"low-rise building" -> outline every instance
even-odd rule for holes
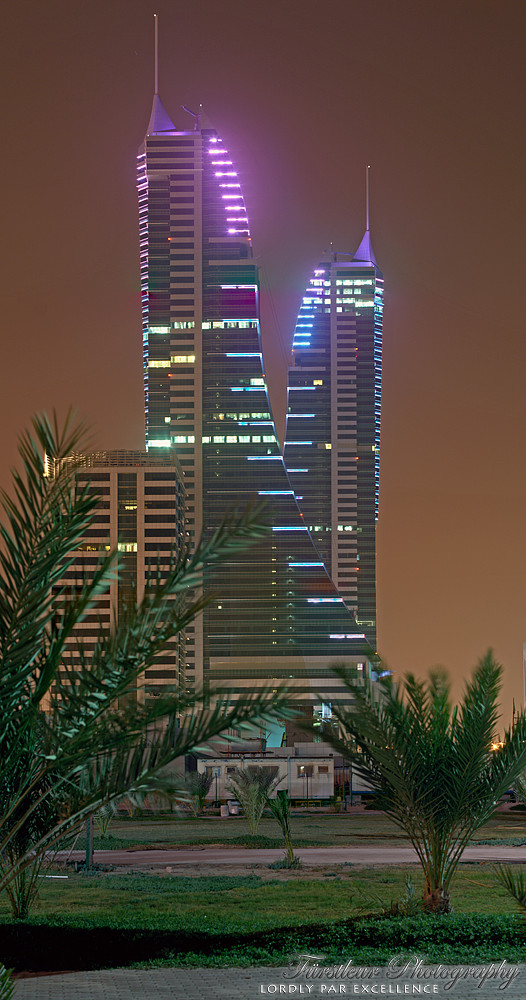
[[[328,744],[321,743],[297,743],[293,746],[266,750],[234,750],[235,744],[230,745],[225,753],[197,759],[197,771],[211,775],[212,783],[207,796],[207,802],[232,800],[236,798],[235,791],[229,787],[230,779],[237,769],[247,770],[251,767],[262,767],[272,769],[281,779],[270,796],[275,797],[277,790],[285,789],[291,802],[328,802],[334,798],[344,799],[349,796],[366,794],[370,791],[364,782],[354,774],[349,764],[343,761],[341,756],[333,752]]]

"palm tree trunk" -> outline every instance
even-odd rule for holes
[[[437,913],[447,913],[451,911],[450,900],[450,896],[449,891],[442,886],[433,887],[427,883],[423,896],[423,906],[426,911]]]

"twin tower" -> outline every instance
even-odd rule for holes
[[[262,356],[259,311],[259,279],[242,190],[228,147],[202,113],[193,116],[192,129],[184,132],[173,124],[156,91],[146,137],[137,157],[145,395],[146,443],[150,455],[173,448],[184,473],[187,530],[195,536],[215,530],[227,510],[265,499],[270,531],[265,540],[221,566],[205,568],[205,587],[214,600],[187,635],[187,683],[225,683],[238,694],[257,685],[285,679],[304,705],[326,714],[333,699],[347,700],[331,668],[344,662],[364,675],[372,672],[376,646],[375,535],[378,501],[383,282],[372,249],[368,225],[357,253],[327,253],[315,268],[306,289],[294,333],[293,363],[289,371],[286,437],[282,454],[270,408]]]

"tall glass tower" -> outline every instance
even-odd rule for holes
[[[289,371],[285,454],[287,468],[303,518],[331,580],[375,649],[376,642],[375,531],[378,514],[383,289],[383,279],[374,256],[368,222],[366,232],[355,254],[328,252],[313,273],[301,305],[293,340],[293,364]]]
[[[331,674],[331,663],[346,661],[367,672],[372,649],[344,603],[313,544],[286,473],[270,409],[263,366],[259,320],[259,282],[240,182],[229,151],[202,111],[194,115],[191,130],[176,129],[156,92],[147,133],[138,156],[138,179],[145,391],[146,439],[148,450],[174,448],[184,473],[187,499],[187,528],[195,536],[218,527],[226,509],[265,499],[270,532],[264,541],[220,567],[206,566],[204,587],[214,598],[201,620],[186,635],[188,683],[227,682],[237,692],[284,677],[306,704],[316,702],[317,691],[329,702],[342,690]]]

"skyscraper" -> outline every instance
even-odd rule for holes
[[[117,551],[117,573],[107,588],[97,599],[93,608],[75,627],[74,635],[68,643],[64,668],[75,667],[80,653],[78,645],[79,640],[88,659],[97,642],[102,624],[110,633],[114,623],[133,602],[142,600],[148,579],[163,578],[163,569],[169,565],[172,552],[178,550],[185,542],[184,512],[185,504],[183,479],[180,467],[169,452],[148,454],[129,450],[111,450],[76,457],[78,482],[100,498],[92,522],[64,575],[64,583],[73,589],[92,577],[103,553],[109,549]],[[161,694],[166,686],[185,685],[185,655],[184,632],[171,640],[157,659],[137,681],[136,697],[141,702]]]
[[[255,499],[267,501],[268,538],[226,565],[205,568],[205,589],[215,597],[199,622],[187,632],[188,682],[227,681],[238,691],[284,677],[311,704],[319,690],[329,702],[341,689],[330,673],[332,662],[346,660],[367,671],[372,650],[327,573],[298,508],[285,469],[269,405],[260,340],[258,270],[253,258],[249,225],[239,179],[229,151],[202,111],[192,115],[192,129],[178,130],[166,112],[159,95],[156,87],[147,134],[138,156],[138,179],[145,391],[146,440],[148,450],[174,448],[184,472],[187,495],[187,528],[196,535],[217,528],[227,508],[242,507]]]
[[[376,643],[375,530],[378,515],[383,279],[372,250],[368,220],[366,232],[355,254],[329,252],[317,267],[306,289],[296,325],[293,346],[294,363],[289,370],[285,457],[288,471],[302,514],[329,575],[375,649]]]

